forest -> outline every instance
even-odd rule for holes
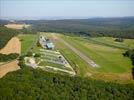
[[[81,35],[92,36],[108,36],[122,38],[128,38],[133,39],[134,37],[134,17],[123,17],[119,18],[98,18],[80,19],[75,19],[57,20],[27,20],[17,21],[19,22],[23,22],[27,24],[31,24],[33,29],[34,30],[38,31],[51,32],[63,33],[68,35],[73,34]]]
[[[0,99],[3,100],[26,100],[24,99],[31,100],[98,100],[99,97],[99,100],[133,100],[134,96],[134,84],[119,84],[110,82],[106,82],[98,80],[94,80],[89,78],[73,77],[65,76],[60,74],[56,74],[47,72],[45,72],[39,69],[24,68],[20,70],[12,73],[10,73],[2,78],[0,81]]]

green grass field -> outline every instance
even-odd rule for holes
[[[76,48],[85,54],[94,61],[100,66],[100,68],[96,68],[97,71],[104,72],[122,73],[125,72],[131,72],[131,66],[132,68],[131,62],[129,58],[123,57],[122,53],[126,51],[123,49],[116,48],[111,46],[107,46],[96,42],[97,43],[92,43],[92,41],[78,37],[74,37],[62,36],[62,38],[64,38],[67,42],[71,44]],[[103,39],[98,38],[99,39],[98,40],[97,39],[96,37],[95,39],[97,40],[108,44],[109,43],[104,41],[103,40]],[[116,44],[116,46],[120,46],[120,44]],[[110,44],[112,43],[110,41],[109,44]],[[108,38],[107,41],[109,40]],[[113,45],[114,45],[114,43],[112,44]]]
[[[124,41],[122,42],[118,42],[114,41],[115,39],[116,38],[106,37],[99,37],[95,38],[86,38],[92,41],[89,42],[93,41],[99,43],[105,44],[107,46],[111,46],[112,48],[112,46],[116,48],[123,48],[126,49],[124,48],[128,49],[129,48],[130,49],[134,49],[134,40],[132,39],[124,39]]]
[[[36,36],[37,35],[26,34],[28,35],[20,35],[18,36],[21,41],[21,54],[23,54],[27,52],[28,50],[32,45],[35,40]]]
[[[88,75],[89,72],[93,70],[93,68],[88,66],[88,64],[84,61],[77,55],[63,44],[64,43],[58,42],[57,45],[57,47],[64,56],[75,70],[76,71],[77,69],[77,75],[84,76],[85,76],[86,72]]]
[[[134,40],[125,39],[123,43],[119,43],[115,42],[113,38],[109,37],[88,38],[85,38],[73,36],[74,37],[57,34],[53,35],[49,33],[41,33],[44,34],[49,38],[54,39],[55,49],[55,50],[59,50],[66,59],[74,69],[78,76],[90,76],[92,73],[92,77],[96,79],[103,77],[103,79],[109,80],[113,80],[116,79],[116,80],[124,78],[129,80],[130,78],[131,80],[131,71],[132,65],[130,59],[126,57],[123,57],[122,53],[126,51],[125,50],[129,48],[133,48],[134,46],[133,44]],[[63,39],[70,44],[78,50],[83,53],[88,57],[94,61],[95,63],[99,65],[99,68],[94,68],[92,67],[88,64],[74,52],[63,43],[60,40],[61,37]],[[22,52],[26,52],[26,48],[27,50],[29,45],[30,46],[32,42],[35,38],[35,35],[28,35],[26,36],[20,36],[20,37],[22,40]],[[35,47],[33,50],[33,51],[38,52],[39,48],[40,47]],[[43,63],[43,65],[48,65],[48,63]],[[52,66],[61,67],[55,64],[55,65]]]
[[[88,76],[88,74],[92,72],[92,73],[97,72],[83,60],[71,50],[67,47],[64,45],[65,44],[60,41],[56,41],[57,42],[54,42],[57,50],[58,49],[64,56],[73,68],[77,73],[78,76]],[[52,34],[47,33],[49,34],[45,34],[50,38],[52,38],[54,37],[50,35]]]
[[[45,68],[45,64],[47,66],[49,66],[61,69],[66,70],[72,71],[71,70],[71,69],[64,66],[60,64],[53,63],[44,61],[43,61],[38,65],[40,66],[44,66]]]

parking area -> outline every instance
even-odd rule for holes
[[[26,64],[29,65],[34,68],[40,68],[44,70],[56,72],[60,72],[67,73],[74,76],[76,74],[72,67],[71,66],[65,58],[59,51],[54,48],[54,46],[53,41],[52,43],[46,36],[41,36],[43,35],[39,36],[39,41],[37,45],[34,46],[36,47],[33,47],[32,51],[33,55],[32,57],[25,59]],[[37,54],[41,56],[37,57],[35,57],[33,56]],[[50,43],[53,44],[53,45],[49,45]],[[51,47],[46,47],[49,46]],[[40,43],[40,47],[39,45]]]

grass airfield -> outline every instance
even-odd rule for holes
[[[44,34],[53,41],[55,45],[57,50],[59,50],[69,63],[72,67],[78,76],[83,77],[89,77],[89,76],[94,79],[101,79],[107,81],[127,82],[130,82],[132,78],[131,74],[131,70],[132,66],[130,59],[126,57],[123,57],[122,53],[125,52],[125,49],[134,47],[133,42],[134,44],[134,40],[126,39],[123,43],[119,43],[115,42],[113,38],[109,37],[105,37],[91,38],[87,38],[72,36],[74,37],[58,34],[52,33],[43,33],[43,32],[39,34]],[[91,59],[101,67],[95,68],[94,68],[86,63],[85,61],[69,48],[61,41],[59,40],[62,39],[64,40],[71,45]],[[22,45],[22,52],[26,51],[25,50],[24,48],[28,46],[26,46],[27,43],[26,44],[25,42],[23,47]],[[28,41],[30,37],[32,40],[32,37],[28,36],[22,38],[28,39],[27,41],[28,43]],[[23,40],[22,42],[24,42]],[[34,35],[33,37],[34,38]]]
[[[123,57],[122,53],[126,51],[125,50],[109,46],[106,46],[104,45],[90,42],[90,40],[88,40],[78,37],[71,37],[65,36],[67,37],[62,36],[65,40],[71,44],[76,48],[87,55],[90,58],[97,63],[100,67],[101,68],[96,68],[97,71],[104,72],[110,72],[117,73],[130,72],[131,68],[132,67],[131,62],[129,58]]]

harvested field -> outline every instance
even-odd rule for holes
[[[21,24],[8,24],[4,26],[8,27],[6,28],[18,29],[23,29],[24,27],[27,28],[31,25]]]
[[[0,50],[0,53],[7,54],[13,53],[17,53],[20,54],[21,50],[21,44],[18,38],[17,37],[13,37],[6,45],[3,49]]]
[[[13,60],[15,61],[12,61],[8,63],[4,64],[0,66],[0,78],[7,74],[9,72],[15,71],[21,68],[17,65],[17,60]]]

